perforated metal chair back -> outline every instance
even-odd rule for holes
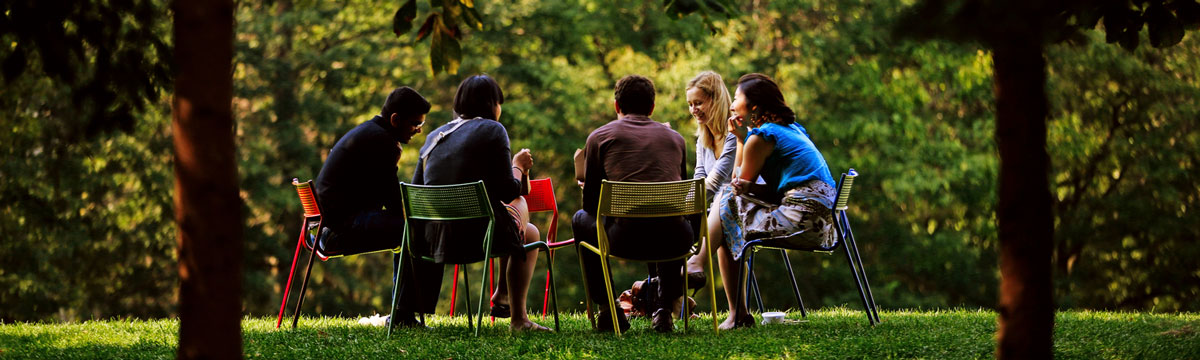
[[[534,212],[553,211],[557,213],[557,206],[552,183],[550,178],[530,180],[530,193],[525,197],[529,212]]]
[[[490,218],[493,214],[483,180],[470,183],[447,185],[420,185],[401,183],[401,190],[404,201],[405,213],[408,218],[426,220],[456,220],[476,218]]]
[[[837,189],[836,201],[834,209],[836,211],[845,211],[848,207],[848,200],[850,196],[854,181],[858,174],[852,167],[848,172],[843,174],[838,191]]]
[[[302,183],[295,178],[293,178],[292,184],[296,190],[304,212],[304,216],[309,217],[316,217],[321,215],[313,190],[312,179]]]
[[[705,195],[702,178],[668,182],[622,182],[603,180],[601,187],[598,209],[598,216],[631,217],[659,217],[698,214],[705,211]]]

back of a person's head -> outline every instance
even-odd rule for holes
[[[653,82],[647,78],[637,75],[627,75],[619,80],[616,85],[614,91],[615,102],[624,114],[650,115],[654,108],[655,94],[655,90]]]
[[[402,86],[392,91],[387,97],[381,111],[381,116],[386,119],[389,119],[393,113],[397,113],[402,118],[410,118],[418,115],[427,114],[431,108],[431,104],[415,90],[407,86]]]
[[[477,117],[496,120],[495,106],[504,103],[504,95],[497,82],[487,74],[477,74],[464,79],[459,85],[454,99],[453,110],[457,117],[465,119],[471,119]]]
[[[795,121],[795,115],[792,109],[787,106],[779,86],[768,76],[758,73],[750,73],[739,78],[737,87],[750,105],[756,107],[761,114],[767,115],[769,120],[785,125]]]

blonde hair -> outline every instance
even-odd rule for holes
[[[697,88],[704,92],[709,98],[709,110],[704,114],[706,118],[703,126],[698,127],[696,135],[703,146],[713,151],[716,156],[720,156],[724,145],[727,132],[727,120],[730,115],[731,98],[721,76],[714,71],[703,71],[689,81],[685,90]]]

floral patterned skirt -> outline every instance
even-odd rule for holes
[[[769,204],[747,196],[738,196],[733,194],[731,185],[722,186],[717,205],[724,234],[725,244],[729,246],[734,258],[740,260],[747,241],[764,239],[770,246],[804,249],[832,247],[836,242],[836,231],[834,225],[832,208],[836,190],[825,182],[818,180],[810,180],[786,192],[782,200],[782,204]]]

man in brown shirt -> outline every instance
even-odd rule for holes
[[[687,178],[685,142],[681,135],[668,127],[649,118],[654,108],[655,89],[651,80],[637,75],[628,75],[621,79],[615,87],[615,108],[618,118],[592,132],[587,139],[583,154],[586,160],[583,208],[573,216],[573,229],[576,240],[596,244],[596,222],[594,214],[597,208],[602,180],[634,182],[653,182],[678,181]],[[635,219],[631,218],[608,219],[605,223],[612,254],[629,259],[657,258],[662,254],[681,254],[692,244],[694,233],[689,221],[681,217]],[[656,308],[652,315],[654,329],[660,332],[673,331],[673,321],[670,308],[675,300],[683,295],[681,270],[684,260],[648,264],[650,276],[659,278]],[[586,283],[593,302],[606,305],[609,296],[617,296],[605,289],[599,256],[589,252],[582,252]],[[600,312],[598,326],[602,331],[612,331],[607,310]],[[629,327],[623,312],[617,311],[622,332]]]

